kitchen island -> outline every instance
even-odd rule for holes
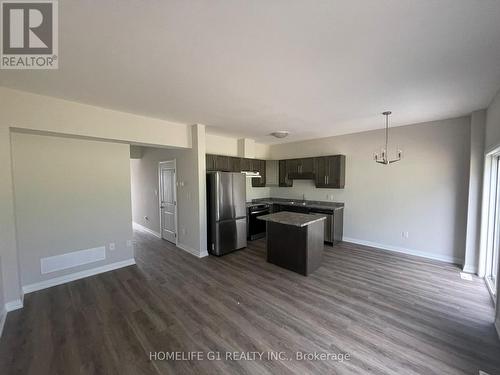
[[[321,266],[324,240],[324,221],[327,216],[319,214],[309,214],[283,211],[258,217],[258,219],[266,221],[267,253],[267,260],[268,262],[301,274],[307,276]]]
[[[324,241],[329,244],[334,245],[342,241],[343,235],[343,227],[344,203],[328,201],[319,201],[300,199],[270,198],[262,198],[254,199],[251,203],[260,204],[268,204],[272,213],[283,211],[297,212],[302,213],[313,213],[326,215],[326,219],[324,222]]]

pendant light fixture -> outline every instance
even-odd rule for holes
[[[389,133],[388,120],[390,114],[391,116],[392,112],[390,111],[386,111],[381,114],[386,117],[385,136],[385,147],[383,148],[382,149],[380,153],[375,153],[374,158],[374,160],[378,163],[382,164],[387,165],[394,163],[401,160],[402,158],[402,151],[398,149],[397,152],[397,157],[394,159],[389,159],[388,154],[388,131]]]

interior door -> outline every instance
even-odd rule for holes
[[[160,206],[161,232],[162,238],[171,242],[176,243],[176,186],[175,161],[160,163]]]

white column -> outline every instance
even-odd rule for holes
[[[16,235],[12,173],[10,131],[8,127],[0,125],[0,229],[0,243],[1,273],[4,297],[4,302],[9,309],[22,307],[22,296],[18,256],[16,240]]]
[[[192,125],[192,149],[195,154],[195,160],[198,185],[197,203],[198,207],[198,223],[199,245],[199,256],[204,256],[208,255],[207,250],[207,223],[206,200],[206,139],[205,126],[200,124]]]
[[[471,114],[470,133],[470,163],[467,220],[466,241],[465,258],[463,268],[464,272],[474,273],[478,273],[478,263],[480,243],[481,215],[482,189],[484,160],[486,110],[476,111]]]
[[[242,139],[238,139],[238,155],[239,157],[248,158],[255,158],[255,140],[247,138],[240,138]]]

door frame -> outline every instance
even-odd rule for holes
[[[491,286],[486,279],[488,269],[492,266],[489,259],[492,251],[491,246],[494,246],[493,235],[494,231],[500,231],[499,219],[494,217],[495,213],[495,209],[492,205],[492,201],[498,193],[496,185],[492,179],[498,180],[498,176],[492,167],[496,161],[500,156],[500,145],[485,153],[483,185],[482,207],[481,216],[481,233],[478,270],[478,276],[484,278],[488,289],[493,299],[494,304],[496,304],[496,297],[493,293]],[[497,270],[496,293],[498,294],[500,285]],[[497,228],[493,228],[496,224]]]
[[[169,168],[174,170],[174,189],[175,211],[175,245],[178,246],[179,237],[178,234],[178,206],[177,201],[178,203],[177,194],[177,173],[176,158],[171,160],[161,161],[158,164],[158,184],[159,188],[158,192],[158,203],[160,222],[160,239],[168,241],[163,238],[163,219],[161,211],[162,199],[162,185],[161,174],[162,166],[167,165],[165,164],[172,165],[173,163],[173,168]]]

